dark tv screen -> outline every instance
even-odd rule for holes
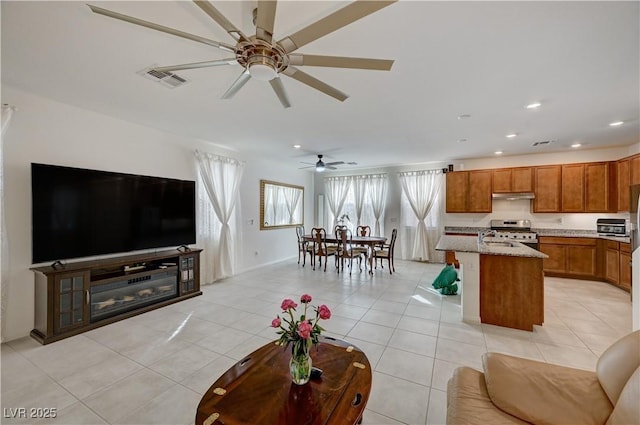
[[[175,247],[196,243],[195,208],[195,182],[164,178],[31,163],[32,191],[32,262],[36,263],[164,247]]]

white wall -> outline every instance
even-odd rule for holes
[[[1,282],[7,297],[7,309],[2,340],[6,341],[28,335],[33,327],[34,311],[34,276],[31,270],[31,196],[30,163],[34,162],[182,179],[197,180],[193,151],[198,149],[247,161],[241,186],[242,234],[239,256],[238,272],[265,264],[279,261],[297,255],[294,229],[259,231],[259,182],[261,178],[297,184],[305,187],[305,222],[312,222],[313,212],[312,174],[259,159],[246,157],[220,148],[206,141],[186,138],[117,119],[27,93],[11,87],[2,86],[2,101],[17,107],[3,142],[5,228],[1,229],[8,239],[8,280]],[[248,220],[253,220],[253,225],[248,224]]]

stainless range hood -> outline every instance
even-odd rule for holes
[[[535,199],[535,194],[532,192],[516,192],[512,193],[492,193],[492,199],[507,200],[528,200]]]

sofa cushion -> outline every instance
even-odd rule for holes
[[[519,418],[539,425],[548,424],[567,425],[565,424],[603,425],[613,409],[594,372],[576,369],[495,353],[486,353],[483,357],[486,386],[492,402],[498,407],[506,412]]]
[[[600,356],[597,363],[596,372],[601,384],[612,404],[616,404],[620,394],[630,377],[640,365],[640,330],[625,336],[614,343]]]
[[[527,422],[522,421],[496,408],[489,398],[486,387],[483,373],[471,368],[465,367],[459,367],[454,372],[453,377],[448,381],[447,398],[447,425],[508,425],[513,424],[520,425],[527,424]]]
[[[606,424],[607,425],[633,425],[640,424],[640,367],[638,367],[626,384],[620,394],[616,405]]]

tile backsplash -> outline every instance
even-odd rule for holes
[[[530,219],[533,228],[563,229],[590,230],[596,230],[596,220],[599,218],[618,218],[629,219],[629,213],[531,213],[531,200],[516,200],[512,201],[502,200],[493,200],[493,212],[488,214],[480,213],[445,214],[444,225],[449,226],[489,227],[490,220],[495,219]]]

